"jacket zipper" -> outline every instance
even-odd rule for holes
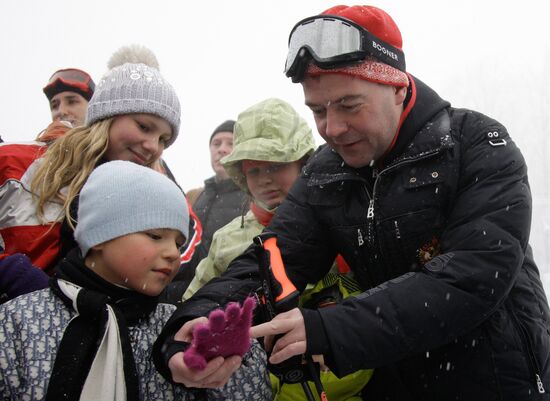
[[[373,264],[375,262],[376,256],[372,256],[375,250],[374,247],[374,222],[375,212],[374,203],[376,188],[380,175],[404,165],[428,158],[440,153],[441,149],[437,149],[432,151],[421,154],[416,157],[410,157],[412,158],[402,160],[395,164],[391,165],[380,171],[373,167],[373,175],[374,181],[372,195],[369,191],[366,183],[364,179],[360,179],[364,183],[363,187],[369,200],[369,204],[367,210],[367,235],[366,242],[371,256],[368,256]],[[358,238],[357,238],[359,246],[361,246],[365,243],[365,239],[364,239],[360,229],[358,229]],[[372,275],[367,273],[368,280],[372,282],[373,278]],[[396,225],[396,230],[399,230]]]
[[[367,217],[369,232],[371,231],[371,226],[374,222],[374,202],[377,184],[381,175],[386,173],[394,169],[410,163],[416,162],[416,161],[432,157],[434,155],[439,153],[441,149],[438,149],[433,151],[425,153],[413,158],[403,160],[395,164],[389,166],[379,172],[376,168],[373,168],[373,176],[374,180],[372,192],[372,196],[369,192],[365,183],[364,187],[365,191],[369,200],[369,205],[367,211]]]
[[[539,394],[543,394],[546,392],[540,375],[541,371],[533,351],[533,347],[528,334],[526,330],[517,317],[514,312],[508,309],[509,313],[512,315],[514,324],[518,327],[518,330],[523,344],[526,350],[528,363],[532,374],[534,377],[537,390]]]
[[[367,210],[367,243],[370,253],[369,257],[373,266],[376,262],[377,256],[379,250],[377,246],[375,250],[375,218],[375,209],[374,205],[375,201],[376,188],[379,181],[380,176],[392,170],[413,162],[428,158],[440,153],[440,149],[439,149],[407,159],[405,159],[399,162],[389,166],[379,172],[378,169],[374,168],[372,174],[374,181],[372,188],[372,195],[369,191],[366,182],[363,186],[369,200],[369,204]],[[400,238],[399,228],[396,221],[395,224],[396,236]],[[359,229],[358,238],[359,243],[362,243],[363,239]]]
[[[370,249],[372,250],[374,243],[374,226],[373,228],[374,222],[374,190],[372,196],[369,191],[366,184],[363,186],[369,200],[369,204],[367,210],[367,243]]]

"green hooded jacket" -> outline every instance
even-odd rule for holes
[[[289,163],[299,160],[312,154],[316,147],[311,130],[306,122],[287,102],[274,98],[270,98],[252,106],[239,114],[238,119],[234,127],[233,146],[232,153],[222,159],[222,164],[233,181],[246,192],[250,194],[246,183],[246,179],[241,167],[241,161],[246,160],[266,161],[281,163]],[[194,277],[183,296],[183,300],[190,298],[195,292],[210,280],[224,272],[231,261],[242,253],[252,242],[253,237],[259,234],[264,228],[256,219],[252,213],[248,212],[245,217],[238,217],[217,231],[213,237],[208,256],[199,263],[196,269]]]

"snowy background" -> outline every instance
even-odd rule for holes
[[[341,2],[317,0],[150,1],[2,0],[0,4],[0,111],[0,134],[5,141],[31,141],[50,121],[48,103],[41,90],[51,74],[59,68],[76,67],[88,71],[97,82],[105,71],[108,58],[120,46],[135,43],[146,45],[156,53],[162,73],[178,92],[183,110],[181,131],[177,142],[165,152],[165,158],[184,190],[195,187],[212,174],[209,163],[208,139],[214,127],[228,118],[236,119],[239,112],[267,97],[279,97],[289,102],[314,126],[311,114],[304,105],[300,85],[293,84],[282,74],[289,31],[297,21]],[[550,63],[550,31],[545,1],[527,0],[521,2],[485,0],[389,1],[378,0],[368,3],[383,8],[394,18],[402,32],[408,71],[424,81],[455,106],[476,109],[502,122],[522,150],[528,162],[534,205],[531,242],[547,290],[550,294]]]

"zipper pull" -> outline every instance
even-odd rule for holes
[[[367,219],[373,219],[374,217],[374,199],[371,199],[369,202],[369,204],[367,212]]]
[[[357,229],[358,237],[358,246],[362,246],[364,244],[364,240],[360,229]]]
[[[399,228],[397,220],[394,220],[395,234],[397,239],[401,239],[401,237]]]
[[[536,381],[538,389],[538,392],[541,394],[545,393],[545,390],[541,379],[539,375],[540,374],[536,374]]]

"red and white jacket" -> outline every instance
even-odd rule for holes
[[[44,270],[48,269],[59,253],[60,247],[60,222],[53,225],[39,221],[35,205],[36,199],[30,191],[30,184],[39,162],[40,158],[47,148],[46,144],[42,142],[24,142],[20,143],[0,143],[0,247],[3,248],[0,259],[15,253],[23,253],[29,257],[34,265]],[[62,211],[61,204],[50,202],[45,209],[45,221],[54,221]]]
[[[48,224],[48,222],[56,221],[62,212],[62,204],[55,202],[50,202],[45,206],[44,221],[40,221],[36,213],[36,197],[31,193],[30,186],[35,172],[47,147],[44,142],[24,142],[20,143],[0,143],[0,260],[14,253],[22,253],[28,256],[34,265],[48,272],[52,268],[59,254],[61,248],[60,233],[61,223]],[[191,258],[195,248],[201,239],[202,228],[198,219],[188,205],[190,212],[190,226],[189,240],[181,258],[183,264],[188,262]]]

